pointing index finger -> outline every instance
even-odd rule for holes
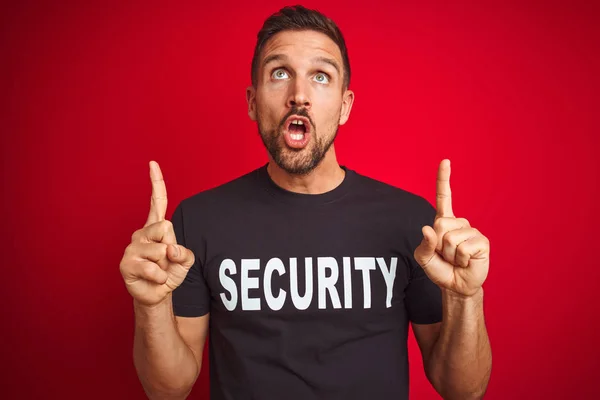
[[[166,187],[161,170],[157,162],[151,160],[149,164],[150,168],[150,176],[152,187],[152,192],[150,210],[146,224],[146,226],[165,219],[167,207],[167,196]]]
[[[437,215],[440,217],[454,217],[452,207],[452,203],[450,183],[450,178],[451,168],[449,159],[443,159],[440,164],[438,169],[437,184],[436,201],[437,205]]]

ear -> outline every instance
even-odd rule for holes
[[[346,90],[343,95],[341,112],[340,114],[339,125],[344,125],[349,118],[353,103],[354,99],[354,93],[350,90]]]
[[[247,88],[246,93],[246,98],[248,105],[248,114],[249,116],[252,121],[256,121],[257,120],[256,115],[256,92],[255,87],[251,86]]]

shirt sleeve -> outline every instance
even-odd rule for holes
[[[195,263],[193,264],[181,285],[172,292],[173,311],[176,316],[187,317],[195,317],[202,316],[208,313],[210,308],[210,298],[208,286],[203,274],[201,261],[196,253],[195,256]],[[173,213],[172,222],[178,244],[180,244],[193,251],[186,242],[185,231],[185,218],[182,203],[180,203]]]
[[[431,281],[422,268],[416,261],[413,254],[415,249],[421,242],[423,237],[421,229],[424,225],[428,225],[432,227],[435,219],[436,211],[430,203],[425,200],[427,204],[426,210],[415,219],[415,226],[411,227],[411,232],[409,240],[411,250],[409,258],[410,269],[409,274],[409,282],[405,290],[405,302],[410,322],[418,324],[430,324],[442,321],[442,307],[441,290],[436,284]]]

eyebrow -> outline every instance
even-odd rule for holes
[[[323,63],[328,64],[334,67],[338,74],[339,75],[341,75],[340,67],[339,67],[337,62],[334,60],[330,58],[322,56],[317,57],[313,58],[313,61],[320,63]]]
[[[327,57],[321,56],[312,58],[312,61],[318,63],[323,63],[328,64],[334,67],[338,74],[341,75],[340,67],[337,62],[333,59]],[[288,61],[288,56],[281,54],[272,54],[265,58],[263,62],[263,67],[272,62],[277,61]]]

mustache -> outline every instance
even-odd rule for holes
[[[309,115],[307,110],[305,109],[307,108],[299,108],[295,106],[293,106],[290,110],[282,119],[279,126],[280,129],[283,129],[286,120],[290,117],[294,115],[301,116],[307,118],[309,121],[314,130],[316,130],[315,124]]]

